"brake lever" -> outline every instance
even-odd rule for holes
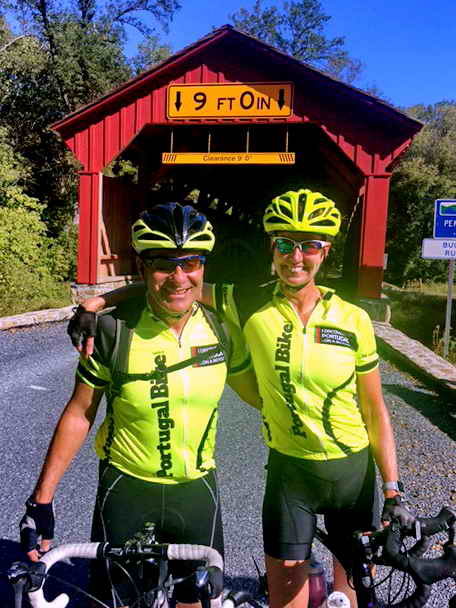
[[[210,603],[208,587],[209,583],[209,574],[206,568],[201,567],[196,570],[195,577],[195,583],[198,590],[199,601],[200,601],[202,608],[210,608]]]
[[[39,562],[31,564],[17,561],[12,564],[8,570],[7,575],[9,581],[13,587],[15,599],[15,608],[21,608],[24,590],[27,593],[39,589],[42,585],[45,575],[45,564]]]
[[[14,591],[14,596],[15,608],[22,608],[22,603],[24,587],[25,587],[27,582],[26,579],[20,579],[14,583],[12,583]]]

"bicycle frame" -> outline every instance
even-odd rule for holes
[[[371,584],[367,586],[362,583],[367,579],[371,582],[371,573],[368,565],[361,558],[360,551],[355,551],[352,561],[349,564],[345,555],[340,555],[338,548],[332,543],[328,534],[321,529],[317,527],[315,534],[315,538],[331,552],[339,561],[352,579],[357,598],[358,608],[377,608],[378,602],[375,589]]]

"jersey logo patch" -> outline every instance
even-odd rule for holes
[[[349,348],[352,350],[357,350],[357,340],[355,335],[351,332],[346,331],[334,328],[322,327],[316,327],[315,332],[315,341],[316,343],[340,346]]]
[[[225,358],[222,348],[221,350],[220,344],[209,345],[197,346],[191,347],[192,357],[201,356],[207,353],[207,357],[205,357],[198,361],[193,364],[193,367],[203,367],[207,366],[214,365],[225,362]]]

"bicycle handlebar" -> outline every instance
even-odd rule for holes
[[[65,593],[61,594],[51,601],[46,600],[43,593],[43,589],[46,574],[53,565],[59,561],[72,558],[82,558],[91,559],[102,558],[111,548],[108,543],[70,543],[62,545],[50,550],[40,559],[39,564],[44,564],[42,575],[42,580],[39,588],[28,593],[29,600],[32,608],[65,608],[69,601],[69,596]],[[205,561],[208,567],[216,567],[223,571],[223,560],[219,553],[213,548],[202,545],[180,544],[160,545],[165,548],[167,558],[173,560],[188,560]]]
[[[430,584],[449,577],[456,577],[456,511],[445,506],[435,518],[417,518],[414,529],[404,530],[398,522],[393,520],[387,528],[368,535],[360,534],[358,538],[364,538],[362,544],[368,561],[391,566],[410,574],[418,587],[412,595],[394,606],[398,608],[420,608],[425,604],[430,594]],[[106,543],[72,543],[59,546],[44,554],[39,562],[32,565],[17,563],[17,571],[11,573],[10,580],[23,584],[27,579],[28,583],[26,588],[32,608],[65,608],[70,600],[65,592],[49,602],[44,598],[43,587],[47,573],[52,566],[59,561],[71,558],[101,559],[106,558],[118,559],[135,557],[139,559],[157,558],[161,559],[205,561],[208,568],[215,568],[222,579],[223,559],[216,550],[202,545],[176,544],[163,545],[147,542],[131,542],[122,547],[113,547]],[[433,559],[421,558],[430,544],[429,537],[441,531],[448,531],[448,541],[444,546],[444,555]],[[415,536],[417,542],[408,550],[402,551],[402,541],[404,536]],[[379,548],[383,548],[381,558],[377,555]],[[221,592],[222,586],[218,590],[212,597]],[[369,545],[369,555],[366,553]]]
[[[382,558],[388,564],[411,574],[414,579],[424,584],[429,585],[446,578],[456,576],[456,547],[455,543],[456,527],[456,512],[445,506],[435,518],[417,518],[415,530],[403,530],[398,522],[393,522],[382,532],[386,535]],[[428,540],[430,536],[443,531],[448,531],[448,541],[444,546],[444,553],[442,557],[427,559],[421,557],[425,552],[430,544]],[[417,541],[414,546],[406,551],[401,552],[403,535],[416,537]]]
[[[456,577],[456,547],[455,543],[456,529],[456,511],[445,506],[436,517],[424,518],[417,518],[413,529],[404,529],[399,522],[393,520],[389,526],[382,530],[372,534],[374,546],[383,548],[381,558],[373,558],[375,563],[387,565],[410,574],[416,584],[416,588],[412,595],[393,605],[397,608],[419,608],[425,605],[431,593],[431,584],[447,578]],[[431,544],[430,537],[439,532],[448,531],[448,541],[444,546],[444,555],[433,559],[422,557]],[[413,536],[418,540],[412,547],[404,551],[402,541],[405,536]]]

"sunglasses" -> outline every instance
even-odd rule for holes
[[[312,255],[318,253],[325,247],[330,245],[330,243],[326,241],[314,240],[294,241],[293,239],[282,237],[276,237],[271,241],[281,255],[284,255],[292,253],[296,247],[300,249],[304,255]]]
[[[205,263],[207,257],[200,255],[193,255],[185,257],[178,258],[155,256],[156,257],[143,258],[143,262],[146,267],[154,271],[162,272],[168,274],[173,274],[176,270],[178,266],[186,273],[190,273],[200,269]]]

